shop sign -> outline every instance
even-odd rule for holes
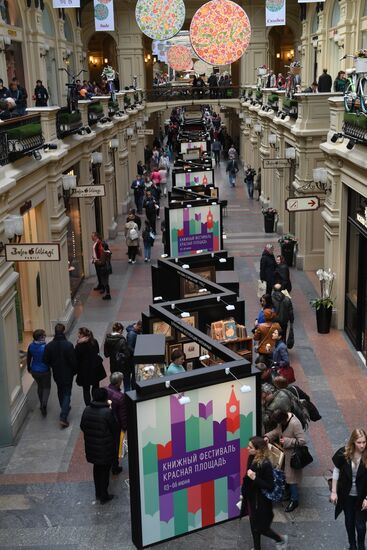
[[[87,185],[83,186],[78,186],[72,191],[71,196],[71,197],[76,198],[84,198],[97,197],[101,197],[105,196],[105,186],[103,185]]]
[[[137,135],[152,135],[154,134],[154,130],[152,129],[138,129],[137,131]]]
[[[364,212],[365,213],[357,212],[356,216],[356,220],[362,225],[366,228],[367,228],[367,207],[365,207]]]
[[[80,0],[53,0],[53,8],[80,8]]]
[[[320,206],[320,201],[319,197],[315,196],[302,196],[304,197],[292,198],[288,198],[285,203],[286,210],[289,212],[304,211],[308,211],[317,210]]]
[[[60,261],[60,248],[59,244],[41,243],[22,243],[18,244],[5,244],[5,255],[6,261],[28,261],[26,262],[35,261]]]
[[[266,169],[283,168],[287,168],[291,165],[290,164],[289,160],[285,158],[277,158],[275,159],[263,159],[263,168]]]

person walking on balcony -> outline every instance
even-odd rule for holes
[[[327,69],[323,69],[323,74],[319,77],[318,82],[318,92],[321,93],[327,93],[331,92],[332,84],[332,77],[327,73]]]
[[[25,114],[27,106],[27,101],[28,95],[26,90],[25,87],[21,86],[18,79],[15,76],[12,80],[12,82],[14,82],[18,89],[20,94],[19,102],[19,107],[22,111],[22,114]]]
[[[345,71],[339,71],[337,76],[334,82],[334,91],[336,92],[340,92],[344,93],[347,81],[346,79],[346,75]]]
[[[49,97],[48,91],[47,90],[43,85],[41,80],[37,80],[36,82],[36,86],[34,90],[34,94],[33,98],[35,101],[35,106],[38,107],[46,107]]]
[[[61,428],[65,428],[69,426],[68,415],[71,408],[70,406],[73,378],[76,373],[77,368],[77,364],[75,352],[73,344],[66,339],[65,332],[65,326],[61,323],[57,323],[55,327],[55,335],[53,340],[46,345],[43,357],[43,361],[52,371],[54,380],[56,384],[57,388],[58,397],[60,405],[60,424]]]
[[[5,98],[9,97],[9,92],[8,88],[4,87],[3,80],[4,79],[0,79],[0,99],[7,99]]]
[[[210,98],[217,98],[218,94],[218,81],[217,76],[215,72],[214,72],[209,76],[208,81],[208,85],[210,88]]]

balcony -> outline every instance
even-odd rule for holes
[[[192,85],[186,85],[168,86],[158,86],[150,90],[147,90],[145,98],[147,102],[164,102],[181,100],[186,101],[193,101],[197,100],[201,103],[204,101],[228,99],[227,100],[240,98],[242,91],[239,86],[221,87],[215,87],[193,88]]]
[[[25,156],[30,154],[43,146],[44,140],[41,123],[39,115],[24,115],[7,120],[1,123],[0,128],[0,165],[5,165],[15,161]]]

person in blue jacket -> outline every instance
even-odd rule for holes
[[[272,356],[273,364],[275,364],[280,368],[289,367],[289,356],[288,349],[286,343],[282,339],[282,330],[274,330],[272,335],[272,339],[275,340],[275,346],[273,350]]]
[[[37,390],[40,403],[40,409],[43,416],[47,416],[47,405],[50,393],[51,385],[51,373],[49,368],[43,361],[43,357],[46,344],[45,340],[46,336],[44,329],[38,329],[33,332],[33,341],[29,346],[27,352],[27,368],[37,384]]]

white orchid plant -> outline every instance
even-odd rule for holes
[[[331,295],[334,281],[337,275],[329,268],[328,270],[320,269],[315,272],[320,282],[321,292],[321,297],[317,299],[311,300],[311,305],[317,309],[320,309],[321,306],[328,308],[333,307],[333,300],[331,299]]]

